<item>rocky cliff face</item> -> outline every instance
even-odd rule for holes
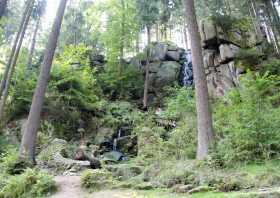
[[[238,86],[240,74],[241,74],[245,71],[236,67],[236,59],[239,52],[241,48],[253,48],[258,46],[261,47],[262,39],[258,38],[254,32],[250,31],[245,31],[236,28],[223,32],[222,28],[210,20],[205,20],[200,22],[200,32],[202,40],[204,64],[207,76],[208,86],[211,95],[216,96],[223,96],[227,91],[233,87]]]
[[[239,85],[239,77],[244,71],[236,67],[236,58],[241,48],[251,48],[261,46],[262,41],[252,32],[245,32],[235,28],[226,33],[211,20],[205,20],[200,23],[200,32],[202,40],[204,65],[206,73],[209,90],[212,96],[222,96],[232,88]],[[178,47],[171,43],[154,43],[150,48],[151,53],[150,62],[150,87],[149,89],[150,103],[156,98],[161,98],[162,90],[163,87],[174,84],[175,81],[184,86],[193,86],[193,78],[190,52]],[[132,59],[130,63],[137,67],[145,73],[145,66],[146,62],[144,54],[143,56],[138,56]]]

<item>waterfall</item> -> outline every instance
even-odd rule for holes
[[[119,128],[117,136],[117,138],[114,138],[113,143],[113,151],[117,151],[117,147],[118,141],[121,137],[122,135],[122,130],[123,129]]]
[[[180,84],[185,87],[189,87],[193,85],[194,84],[193,77],[193,72],[192,59],[190,50],[187,50],[182,56],[182,60],[184,61],[181,69],[180,76]]]
[[[117,138],[115,138],[113,142],[113,151],[117,151]]]

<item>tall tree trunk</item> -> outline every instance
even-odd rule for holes
[[[266,13],[266,17],[265,18],[267,19],[266,22],[268,29],[270,35],[271,41],[274,46],[276,52],[279,56],[279,45],[277,36],[276,31],[277,33],[277,29],[273,22],[273,20],[271,14],[272,9],[270,3],[271,2],[265,2],[265,4],[264,9]]]
[[[187,26],[186,22],[184,19],[183,30],[184,38],[186,49],[188,49],[188,44],[189,46],[188,42],[188,39]]]
[[[44,56],[44,58],[35,92],[33,98],[32,103],[27,122],[23,135],[21,143],[20,152],[20,157],[24,160],[30,161],[35,164],[35,147],[37,136],[38,129],[40,124],[40,117],[45,94],[50,74],[52,63],[57,45],[58,38],[60,33],[61,26],[67,2],[67,0],[61,0],[56,16],[56,18],[52,28],[52,32],[50,33]]]
[[[253,6],[254,6],[251,2],[251,0],[250,0],[246,2],[248,3],[248,9],[250,17],[252,21],[253,27],[254,25],[255,32],[258,37],[259,38],[263,39],[264,37],[264,36],[260,28],[260,23],[259,25],[258,19],[255,18],[257,17],[256,14],[255,10]]]
[[[4,15],[5,15],[7,7],[8,0],[0,0],[0,21]]]
[[[4,92],[6,82],[12,63],[20,38],[21,37],[24,25],[25,22],[28,14],[29,9],[30,9],[34,2],[34,0],[30,0],[28,1],[23,14],[22,17],[18,31],[12,48],[11,53],[9,57],[9,59],[4,72],[3,77],[1,81],[0,88],[0,99],[2,98],[3,90]]]
[[[159,26],[159,25],[157,22],[155,26],[156,36],[156,41],[159,42],[160,40]]]
[[[197,159],[203,159],[207,156],[210,145],[214,138],[214,133],[213,129],[212,116],[210,108],[208,92],[206,77],[203,62],[202,50],[200,34],[199,33],[197,21],[194,4],[194,0],[185,0],[185,5],[186,9],[188,30],[190,35],[192,56],[193,62],[194,78],[195,82],[196,102],[197,115],[198,141],[197,155]]]
[[[124,58],[124,47],[125,49],[124,45],[125,33],[125,4],[124,0],[121,0],[122,17],[121,27],[121,31],[120,46],[120,52],[119,69],[119,77],[121,78],[120,81],[120,95],[122,98],[123,92],[123,82],[122,78],[123,74]]]
[[[151,27],[149,26],[147,26],[147,42],[148,40],[147,49],[147,58],[145,72],[145,80],[144,91],[143,104],[143,108],[146,109],[148,108],[148,98],[149,82],[149,74],[150,68],[149,70],[150,64],[150,49],[151,45],[150,47],[151,41]]]
[[[34,31],[32,38],[31,44],[29,52],[27,64],[26,69],[26,74],[30,73],[29,72],[32,68],[32,62],[35,48],[37,37],[38,32],[40,25],[40,21],[41,23],[40,16],[37,20]]]
[[[140,51],[140,33],[137,32],[136,37],[136,56]]]
[[[14,56],[12,60],[8,74],[6,79],[4,88],[0,102],[0,125],[2,125],[4,120],[3,118],[5,107],[6,101],[8,97],[10,86],[12,79],[13,74],[17,63],[17,61],[20,51],[24,38],[27,27],[32,13],[33,8],[32,5],[28,11],[27,16],[25,20],[21,34],[19,40]],[[32,4],[33,6],[33,3]]]

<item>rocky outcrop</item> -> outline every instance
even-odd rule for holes
[[[173,84],[178,81],[181,68],[182,68],[183,56],[185,50],[178,47],[174,44],[170,43],[161,43],[157,42],[152,44],[149,48],[150,54],[150,63],[149,78],[150,82],[149,91],[149,100],[150,104],[154,102],[156,98],[160,98],[162,93],[162,88]],[[130,64],[139,69],[145,74],[146,57],[143,55],[139,55],[131,59]]]
[[[227,33],[223,32],[222,28],[220,27],[211,20],[203,20],[200,24],[200,31],[202,40],[203,50],[203,54],[204,64],[206,72],[209,91],[212,96],[222,96],[226,94],[231,88],[238,86],[240,74],[244,73],[243,70],[236,67],[236,59],[242,47],[254,47],[261,44],[262,40],[258,38],[252,31],[247,31],[236,29],[230,29]]]
[[[260,38],[259,36],[255,34],[254,30],[253,30],[249,28],[243,28],[241,27],[239,28],[234,25],[228,27],[224,31],[225,27],[221,27],[214,21],[210,19],[204,19],[206,20],[201,20],[199,27],[202,41],[202,44],[205,49],[213,49],[219,47],[219,44],[223,44],[224,43],[229,44],[231,43],[238,46],[247,48],[254,47],[261,44],[263,42],[264,38]],[[239,20],[244,20],[245,23],[247,19],[241,19]]]

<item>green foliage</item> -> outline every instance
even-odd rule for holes
[[[29,112],[29,108],[31,104],[33,94],[36,84],[36,73],[31,73],[27,77],[26,73],[25,62],[25,58],[27,55],[27,51],[23,50],[23,52],[19,58],[16,71],[14,76],[10,93],[10,98],[7,110],[8,108],[8,117],[12,119],[20,118],[22,116],[28,113]]]
[[[260,52],[261,51],[255,48],[250,48],[252,49],[240,49],[236,56],[237,58],[236,57],[237,62],[237,66],[246,70],[247,69],[251,69],[249,70],[255,71],[258,67],[258,66],[261,62],[263,58],[264,54]]]
[[[48,193],[52,192],[55,188],[55,183],[53,180],[53,178],[46,173],[44,172],[31,169],[27,169],[23,174],[9,177],[5,184],[3,188],[1,188],[0,195],[1,198],[24,198],[37,197],[35,198],[45,197],[47,193]]]
[[[25,169],[32,166],[29,162],[23,161],[20,159],[19,158],[17,149],[13,148],[10,148],[6,153],[2,154],[0,163],[1,171],[3,174],[7,174],[12,175],[20,174],[25,171]]]
[[[105,170],[87,170],[82,173],[81,178],[82,186],[88,189],[95,191],[102,189],[108,188],[111,184],[112,186],[113,179],[112,174],[109,172]]]
[[[219,103],[215,108],[215,124],[218,140],[212,157],[222,165],[224,164],[229,165],[237,161],[248,162],[254,160],[264,160],[271,159],[278,156],[279,146],[280,141],[278,116],[280,112],[280,109],[278,105],[279,97],[279,77],[266,74],[262,75],[250,72],[241,79],[241,87],[232,91],[224,101]]]
[[[169,95],[170,96],[165,99],[166,100],[165,105],[166,107],[164,113],[164,117],[168,119],[178,120],[179,119],[183,117],[187,117],[189,113],[193,115],[191,116],[195,116],[195,103],[193,90],[189,89],[187,89],[184,87],[176,87],[174,88],[170,88],[166,90]]]
[[[158,0],[137,0],[136,3],[138,20],[142,26],[151,26],[156,23],[156,22],[159,18],[160,10],[160,1]]]
[[[261,66],[261,72],[263,73],[268,72],[273,75],[279,75],[280,73],[280,59],[275,58],[271,58],[266,61],[262,62],[260,68]]]
[[[123,125],[127,125],[132,127],[136,125],[138,123],[142,121],[143,116],[141,112],[135,109],[135,108],[131,103],[127,102],[108,102],[103,106],[103,111],[105,112],[100,121],[105,126],[109,127],[116,128]]]
[[[140,98],[142,94],[143,90],[143,77],[142,73],[133,66],[129,65],[124,65],[122,74],[120,74],[118,67],[118,63],[116,62],[114,63],[110,63],[110,64],[106,66],[105,71],[100,74],[99,77],[99,83],[103,90],[104,94],[108,96],[109,97],[120,97],[129,99],[130,98]]]

